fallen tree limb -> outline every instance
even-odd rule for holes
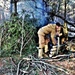
[[[49,66],[50,69],[54,69],[55,70],[56,69],[61,71],[65,73],[65,74],[69,74],[69,72],[63,68],[61,68],[57,66],[51,64],[47,61],[52,61],[52,59],[36,59],[35,57],[31,56],[31,58],[23,58],[23,60],[25,60],[26,62],[26,60],[30,62],[31,63],[33,64],[31,65],[35,67],[40,71],[44,70],[42,69],[47,70]],[[53,73],[56,75],[59,75],[54,71]],[[54,59],[53,58],[53,60],[54,60]],[[56,60],[56,59],[55,58],[55,60]]]

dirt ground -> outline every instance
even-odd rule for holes
[[[53,64],[57,66],[61,66],[59,67],[63,68],[67,70],[69,74],[67,75],[75,75],[75,58],[70,59],[72,60],[59,61],[55,62],[50,62]]]
[[[60,66],[62,68],[66,69],[68,71],[69,74],[68,75],[75,75],[75,58],[67,59],[62,61],[53,61],[49,63],[53,65]],[[9,61],[10,64],[10,59],[9,58],[0,58],[0,75],[6,75],[6,74],[2,73],[2,70],[4,70],[4,68],[8,67],[6,65],[7,65],[7,61]],[[8,73],[7,75],[9,75]],[[4,71],[3,72],[4,72]],[[63,75],[63,74],[62,75]]]

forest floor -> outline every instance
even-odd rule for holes
[[[70,59],[65,59],[64,61],[64,59],[61,61],[57,60],[59,59],[54,59],[57,61],[50,61],[52,60],[48,61],[50,60],[46,61],[50,64],[61,67],[62,68],[63,68],[68,71],[68,74],[65,74],[66,75],[75,75],[75,58],[68,58]],[[8,64],[11,64],[10,59],[9,57],[5,58],[0,58],[0,75],[11,75],[10,73],[8,74],[5,73],[7,72],[9,67],[8,68]],[[64,74],[60,74],[60,75],[64,75]],[[14,75],[16,75],[15,73]],[[12,62],[12,64],[13,64],[13,63]]]
[[[58,66],[67,70],[69,74],[67,75],[75,75],[75,58],[71,58],[71,59],[66,60],[68,59],[62,61],[52,62],[50,62],[54,65]]]

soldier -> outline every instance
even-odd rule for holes
[[[57,43],[57,42],[55,38],[57,36],[59,36],[61,41],[59,42],[62,43],[64,42],[64,36],[62,35],[64,35],[63,31],[62,26],[58,21],[56,24],[49,24],[39,29],[38,31],[39,45],[38,56],[39,58],[43,58],[43,54],[45,53],[45,55],[48,51],[48,44],[50,41],[50,39],[49,38],[45,38],[46,33],[47,34],[50,34],[51,40],[54,47]]]

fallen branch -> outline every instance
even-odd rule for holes
[[[49,67],[51,69],[54,69],[55,70],[56,69],[61,71],[65,73],[65,74],[69,74],[69,72],[63,68],[61,68],[57,66],[53,65],[48,62],[49,61],[47,60],[52,61],[52,59],[36,59],[35,57],[31,56],[31,58],[23,58],[23,60],[27,61],[25,60],[30,61],[31,64],[32,62],[32,66],[36,67],[39,71],[43,71],[42,70],[46,71],[48,68]],[[53,70],[52,71],[52,72],[56,75],[58,75],[55,71],[53,72]],[[53,58],[53,60],[54,60],[54,59]]]

